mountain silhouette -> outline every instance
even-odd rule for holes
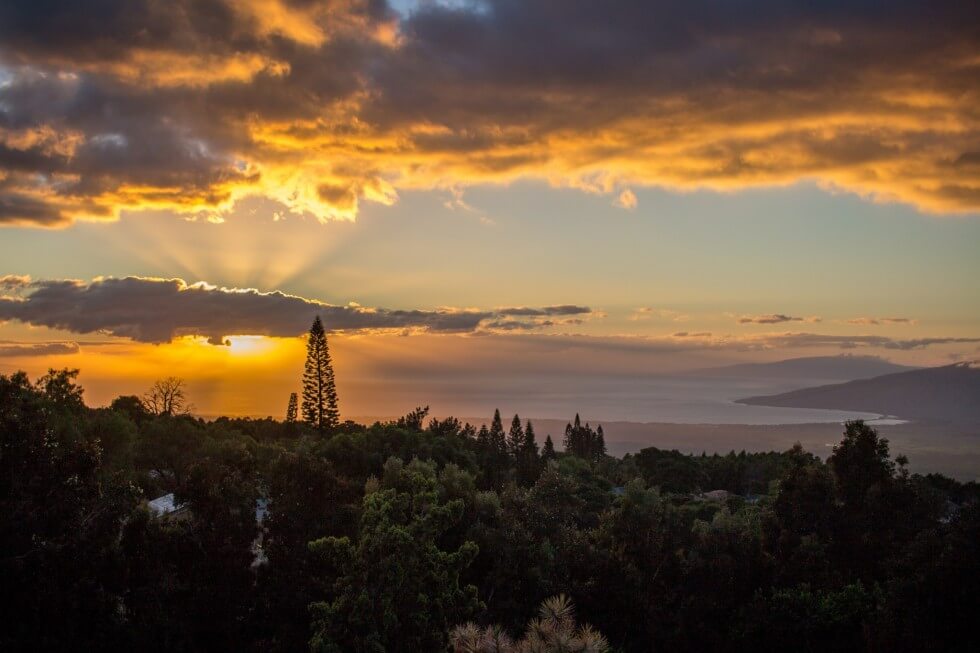
[[[877,377],[809,388],[768,396],[759,396],[740,399],[737,403],[778,407],[817,408],[871,412],[914,420],[980,424],[980,362],[972,361],[883,375]]]

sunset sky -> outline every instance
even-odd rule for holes
[[[452,396],[483,386],[488,397],[519,379],[537,379],[526,393],[545,392],[550,377],[626,378],[741,362],[851,353],[928,366],[980,358],[980,3],[959,1],[639,0],[447,0],[386,2],[382,0],[39,0],[0,3],[0,373],[78,366],[90,405],[142,391],[157,377],[185,377],[200,413],[281,414],[301,375],[305,331],[318,313],[329,331],[344,415],[394,415],[428,402],[440,414],[481,408],[483,398]]]

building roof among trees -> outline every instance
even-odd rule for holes
[[[148,508],[153,515],[158,517],[178,512],[184,509],[184,504],[175,504],[174,493],[167,493],[148,502]]]

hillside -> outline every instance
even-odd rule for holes
[[[803,389],[775,395],[750,397],[737,401],[744,404],[781,407],[818,408],[872,412],[915,420],[940,421],[960,423],[980,423],[980,364],[974,361],[933,368],[919,369],[842,383]]]

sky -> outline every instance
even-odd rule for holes
[[[320,314],[329,334],[345,414],[394,416],[436,397],[439,414],[468,410],[517,385],[544,394],[551,378],[576,377],[582,386],[732,363],[816,355],[869,354],[906,364],[939,365],[980,356],[980,5],[962,2],[641,1],[517,0],[398,2],[363,0],[104,0],[97,3],[13,0],[0,6],[0,373],[77,366],[91,404],[143,391],[156,377],[184,377],[200,413],[280,414],[300,381],[306,328]]]

